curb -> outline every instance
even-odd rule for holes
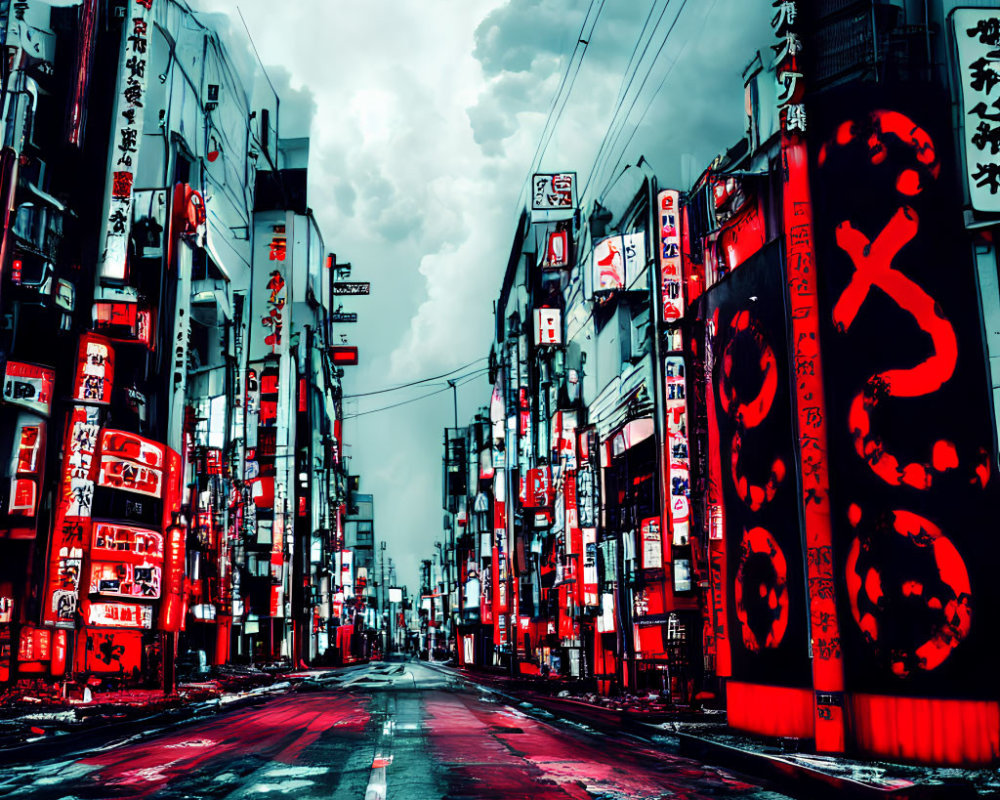
[[[659,743],[647,738],[652,734],[675,738],[679,741],[678,754],[701,762],[732,769],[744,774],[767,782],[776,790],[801,798],[841,798],[845,796],[884,800],[957,800],[980,797],[972,785],[965,782],[942,784],[915,784],[903,787],[882,788],[868,783],[833,774],[779,757],[742,749],[693,734],[664,730],[654,724],[637,720],[626,712],[592,705],[583,701],[541,696],[523,696],[515,690],[507,690],[492,685],[489,674],[486,681],[478,683],[474,673],[434,664],[434,668],[491,691],[516,704],[529,703],[549,713],[597,728],[627,730],[644,734],[650,746],[661,747]]]

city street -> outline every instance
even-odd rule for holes
[[[68,751],[62,757],[21,765],[11,765],[0,770],[0,797],[65,798],[215,798],[278,797],[373,800],[384,798],[431,800],[439,798],[512,798],[629,800],[633,798],[779,798],[783,797],[716,768],[673,755],[651,743],[627,735],[600,735],[582,726],[553,719],[543,711],[510,707],[487,689],[468,685],[440,670],[413,662],[363,666],[339,676],[340,688],[297,693],[180,728],[154,732],[92,750]],[[70,748],[86,745],[75,737]]]

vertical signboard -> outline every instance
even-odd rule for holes
[[[622,240],[620,236],[612,236],[597,241],[594,245],[592,256],[593,282],[594,292],[616,291],[624,288],[626,279],[625,266],[625,258],[623,250]]]
[[[710,435],[721,459],[719,479],[726,516],[724,554],[712,551],[710,569],[725,572],[717,576],[725,608],[716,610],[725,617],[733,679],[760,685],[803,687],[810,684],[808,622],[800,531],[784,309],[784,290],[779,250],[776,245],[756,255],[704,295],[705,318],[711,320],[706,345],[711,354],[711,388],[715,411]]]
[[[851,88],[833,91],[822,107],[810,110],[814,177],[825,187],[814,199],[822,347],[830,437],[831,513],[834,562],[848,690],[884,695],[965,698],[995,698],[995,642],[1000,604],[996,538],[981,533],[993,527],[997,507],[996,454],[972,249],[963,229],[946,95],[928,90]]]
[[[592,256],[593,284],[595,292],[613,291],[627,288],[643,276],[647,265],[645,231],[640,231],[622,235],[609,236],[595,242]]]
[[[135,0],[126,4],[127,11],[122,30],[122,42],[118,70],[118,88],[110,142],[109,163],[104,205],[104,224],[100,233],[99,274],[102,279],[123,281],[127,274],[128,244],[132,214],[133,183],[138,164],[147,81],[148,45],[152,27],[152,0]]]
[[[100,425],[99,409],[92,406],[74,406],[68,416],[60,485],[56,498],[56,512],[50,539],[43,600],[42,621],[45,625],[70,628],[74,627],[78,601],[84,551],[89,542],[94,485],[92,475]]]
[[[1000,58],[997,53],[1000,48],[1000,8],[955,9],[952,16],[957,55],[957,74],[962,100],[962,115],[964,135],[965,176],[972,208],[977,211],[995,213],[1000,212]]]
[[[558,345],[562,343],[562,333],[561,310],[553,308],[539,308],[534,310],[535,346]]]
[[[668,470],[668,496],[670,535],[669,540],[671,545],[680,547],[688,544],[690,531],[690,463],[688,432],[685,366],[684,358],[680,356],[669,356],[665,359],[667,448]]]
[[[255,215],[255,243],[253,261],[249,356],[249,361],[258,361],[270,355],[280,355],[284,350],[290,318],[286,305],[290,299],[291,261],[288,257],[287,242],[287,232],[288,220],[292,217],[282,212],[270,212]]]
[[[659,259],[662,321],[666,323],[676,323],[684,314],[683,282],[680,246],[681,239],[679,193],[675,190],[662,190],[658,196],[659,234],[660,240]]]
[[[184,452],[184,424],[189,342],[190,338],[190,311],[192,264],[192,249],[187,243],[180,241],[175,249],[177,253],[174,320],[170,364],[170,373],[167,445],[177,452]]]

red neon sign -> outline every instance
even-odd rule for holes
[[[78,356],[73,399],[78,402],[87,403],[106,404],[110,403],[114,374],[114,350],[107,338],[93,334],[85,334],[81,336]]]
[[[358,365],[358,348],[350,346],[332,346],[329,350],[334,366]]]

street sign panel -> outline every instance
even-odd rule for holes
[[[333,295],[368,295],[370,292],[370,282],[334,282],[332,285],[332,291]]]
[[[358,365],[358,348],[351,346],[331,346],[329,350],[334,366]]]
[[[357,313],[353,312],[332,312],[330,316],[332,323],[357,323]]]

